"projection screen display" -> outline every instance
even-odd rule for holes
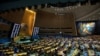
[[[78,33],[81,35],[90,35],[94,32],[95,26],[95,22],[85,22],[83,23],[79,23],[78,26]]]

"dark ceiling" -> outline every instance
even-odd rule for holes
[[[18,1],[20,0],[0,0],[0,4],[12,2]]]
[[[45,6],[45,4],[50,5],[48,6],[61,7],[72,6],[78,4],[76,3],[81,3],[81,5],[84,5],[89,2],[92,4],[97,4],[95,3],[100,2],[100,0],[0,0],[0,11],[1,13],[5,11],[16,9],[28,7],[32,7],[32,6],[36,7],[37,5],[41,5],[41,7]]]

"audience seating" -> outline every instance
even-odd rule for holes
[[[12,56],[16,55],[17,56],[33,56],[31,55],[36,56],[36,55],[39,56],[43,56],[41,55],[46,56],[85,56],[83,55],[88,56],[98,56],[96,55],[100,56],[100,41],[99,41],[100,39],[97,35],[95,39],[95,36],[88,36],[86,37],[80,37],[66,38],[62,38],[64,37],[58,38],[53,37],[49,38],[51,37],[43,38],[41,39],[36,42],[34,42],[34,41],[28,44],[22,43],[18,44],[20,43],[10,43],[8,47],[4,47],[6,46],[2,44],[0,44],[0,56]]]

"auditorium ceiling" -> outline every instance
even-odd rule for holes
[[[37,0],[0,0],[0,13],[5,12],[10,10],[14,10],[18,9],[18,10],[22,9],[26,7],[32,7],[30,8],[37,6],[38,7],[40,4],[40,7],[42,7],[43,4],[44,6],[44,8],[41,8],[40,9],[40,10],[48,12],[57,14],[58,13],[64,14],[67,13],[73,13],[73,14],[75,17],[76,21],[85,21],[92,20],[96,20],[100,19],[99,15],[100,17],[100,2],[99,4],[100,1],[94,0],[58,0],[60,1],[56,0],[43,0],[45,1]],[[56,4],[54,5],[50,5],[50,7],[46,7],[46,5],[49,6],[47,5],[51,3],[52,4]],[[61,7],[59,8],[55,7],[57,6]],[[89,2],[89,1],[91,1],[90,5]],[[37,9],[39,8],[37,8],[35,8]],[[99,3],[96,3],[97,2]],[[82,5],[83,4],[85,5]]]
[[[81,6],[82,5],[72,6],[60,8],[51,6],[52,7],[48,8],[40,9],[40,10],[48,12],[57,14],[58,13],[64,14],[67,13],[73,13],[75,17],[76,21],[83,21],[96,20],[100,19],[100,4],[99,3],[95,5],[87,5],[89,4],[85,5]]]

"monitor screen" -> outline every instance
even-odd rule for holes
[[[78,31],[79,35],[89,35],[93,34],[93,33],[95,29],[95,22],[81,22],[79,23],[78,24]]]

